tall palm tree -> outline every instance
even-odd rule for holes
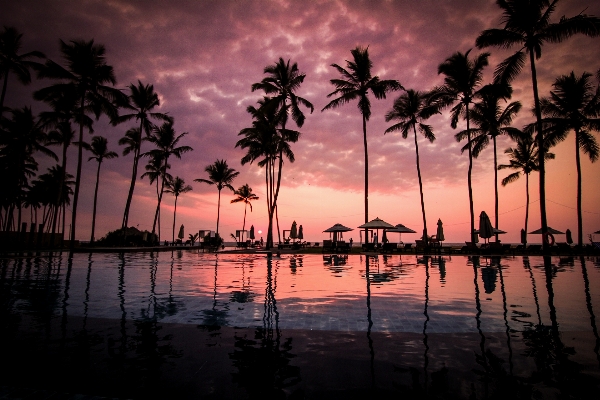
[[[413,130],[416,155],[416,162],[420,192],[423,223],[423,238],[426,244],[428,239],[426,217],[422,184],[418,143],[417,138],[417,125],[420,133],[424,135],[427,140],[433,142],[435,137],[431,126],[423,123],[423,121],[440,112],[437,104],[432,104],[428,103],[428,94],[409,89],[395,100],[393,107],[386,115],[386,122],[394,120],[400,121],[386,129],[385,133],[400,131],[404,139],[408,138],[409,131]]]
[[[117,118],[117,122],[120,123],[134,119],[139,120],[140,124],[138,130],[129,130],[128,132],[134,133],[138,135],[136,138],[132,138],[136,146],[133,150],[134,156],[131,182],[123,217],[122,228],[126,228],[128,223],[129,212],[135,185],[139,160],[141,154],[142,130],[148,137],[155,125],[150,121],[150,118],[161,120],[165,122],[172,122],[172,118],[165,113],[149,112],[160,105],[158,94],[154,90],[153,85],[148,84],[144,85],[138,79],[138,85],[129,84],[130,93],[129,98],[130,102],[127,108],[134,112],[122,115]]]
[[[156,187],[157,201],[160,201],[161,197],[160,191],[161,183],[161,178],[167,182],[171,181],[173,179],[172,175],[167,172],[171,166],[170,164],[164,164],[161,156],[151,156],[150,159],[145,167],[146,172],[139,177],[142,179],[147,177],[150,184],[156,183]],[[158,219],[157,223],[159,235],[161,230],[160,226],[160,207],[157,206],[158,210]],[[159,240],[160,242],[160,235]]]
[[[592,75],[586,72],[577,77],[573,71],[569,74],[558,77],[553,84],[554,89],[550,93],[550,97],[540,99],[540,109],[544,117],[543,122],[548,128],[547,136],[554,142],[564,140],[570,131],[575,131],[575,143],[576,151],[575,155],[577,175],[577,209],[578,231],[578,245],[583,246],[582,208],[581,210],[582,192],[582,183],[580,149],[587,155],[591,161],[595,162],[600,154],[600,149],[592,131],[600,132],[600,87],[595,87],[591,80]]]
[[[102,162],[106,159],[112,159],[119,156],[116,152],[108,150],[108,140],[101,136],[94,136],[90,144],[85,145],[86,149],[90,151],[93,155],[87,161],[95,160],[98,163],[94,196],[92,225],[90,243],[94,243],[95,225],[96,220],[97,200],[98,188],[99,186],[100,170]]]
[[[470,107],[477,92],[477,88],[481,83],[483,79],[483,70],[488,64],[489,53],[484,53],[480,54],[473,59],[469,59],[470,49],[465,53],[457,52],[455,53],[438,66],[438,74],[444,74],[444,84],[440,87],[434,89],[432,100],[439,103],[442,106],[447,106],[456,103],[451,110],[451,128],[456,129],[459,118],[463,117],[466,121],[466,130],[469,144],[471,141],[470,116]],[[468,184],[470,219],[470,230],[471,242],[474,242],[475,218],[473,204],[472,181],[472,171],[473,159],[471,147],[469,145],[468,150],[469,161],[468,174]]]
[[[176,220],[176,215],[177,201],[180,194],[186,193],[192,190],[192,188],[190,185],[186,185],[184,180],[178,176],[175,177],[167,182],[167,187],[165,191],[174,195],[175,197],[174,209],[173,226],[173,231],[172,242],[175,242],[174,236],[175,232]]]
[[[0,34],[0,77],[3,77],[3,82],[2,91],[0,97],[0,117],[3,113],[4,109],[4,103],[8,81],[8,77],[10,72],[14,73],[19,81],[24,84],[29,84],[31,81],[30,69],[37,69],[43,65],[30,59],[35,58],[45,58],[44,54],[38,51],[33,51],[22,54],[18,54],[22,45],[21,41],[23,34],[19,33],[14,27],[5,27]]]
[[[365,178],[365,192],[364,196],[365,210],[365,223],[368,223],[368,155],[366,123],[370,119],[371,113],[371,103],[368,96],[369,91],[373,94],[376,99],[385,99],[388,92],[403,89],[402,85],[397,80],[382,80],[377,76],[372,76],[371,71],[373,64],[369,57],[368,48],[357,47],[351,51],[353,61],[346,60],[346,69],[336,64],[331,64],[340,74],[342,79],[331,79],[330,83],[335,86],[335,90],[327,95],[327,97],[339,96],[327,104],[321,111],[332,109],[339,107],[354,100],[358,100],[358,107],[362,117],[364,156]],[[365,241],[368,242],[368,235],[365,234]]]
[[[83,141],[83,135],[85,115],[93,113],[97,120],[104,113],[114,122],[117,115],[117,107],[127,103],[127,96],[117,89],[106,84],[116,85],[116,79],[112,66],[106,64],[105,55],[106,51],[104,45],[96,45],[93,40],[87,41],[78,40],[67,43],[60,41],[61,52],[67,64],[67,69],[48,59],[39,75],[44,78],[59,79],[60,82],[37,91],[34,95],[37,100],[46,100],[58,98],[67,91],[72,91],[76,93],[78,98],[76,106],[76,120],[79,125],[78,152],[78,159],[72,210],[71,238],[71,248],[73,247],[76,236],[76,222],[79,192],[81,180]]]
[[[526,208],[524,229],[527,234],[528,228],[529,204],[530,195],[529,194],[529,174],[534,171],[539,171],[539,161],[537,143],[530,134],[523,133],[517,138],[516,147],[506,148],[505,153],[510,157],[509,164],[502,164],[497,166],[498,170],[507,169],[517,170],[504,178],[501,182],[503,186],[515,181],[520,178],[522,172],[525,174],[526,182]],[[545,151],[545,159],[553,159],[555,154]]]
[[[539,98],[535,60],[540,58],[542,54],[542,46],[546,43],[558,43],[576,34],[582,34],[592,37],[600,35],[600,18],[586,15],[581,13],[573,17],[562,16],[559,21],[554,23],[550,22],[550,18],[554,11],[559,0],[497,0],[497,4],[502,10],[502,22],[504,26],[502,29],[496,28],[484,30],[476,40],[477,47],[481,48],[493,46],[507,49],[517,45],[518,50],[498,65],[494,73],[496,82],[508,84],[520,73],[524,66],[527,56],[529,56],[536,121],[537,137],[539,152],[539,182],[541,226],[542,232],[547,232],[548,227],[546,214],[544,136],[542,132],[542,116]],[[548,244],[543,240],[544,249],[548,251]]]
[[[216,160],[213,164],[207,165],[204,171],[208,173],[209,179],[198,178],[193,181],[201,182],[216,186],[218,190],[218,208],[216,234],[220,233],[219,232],[220,204],[221,191],[224,187],[229,189],[234,193],[234,189],[231,184],[235,178],[239,175],[239,172],[234,169],[229,167],[226,160]]]
[[[251,206],[250,207],[252,213],[252,206],[251,201],[255,200],[259,200],[258,196],[252,192],[252,188],[247,184],[245,184],[233,192],[237,197],[232,200],[231,199],[231,203],[243,202],[245,207],[244,208],[244,216],[241,241],[242,243],[244,240],[245,223],[246,217],[247,206]]]
[[[171,156],[181,159],[182,154],[194,150],[189,146],[178,146],[180,139],[189,133],[185,132],[177,135],[173,127],[173,121],[168,121],[154,128],[151,135],[147,140],[155,145],[156,149],[151,150],[143,154],[154,158],[158,158],[162,160],[164,166],[168,165],[168,161]],[[155,214],[152,232],[154,235],[156,231],[156,225],[165,184],[166,183],[164,173],[167,171],[165,166],[163,173],[157,208]]]
[[[471,141],[462,148],[463,152],[469,145],[472,149],[472,157],[477,158],[483,149],[487,147],[491,138],[493,143],[494,161],[495,214],[495,228],[499,230],[499,216],[498,212],[499,204],[498,187],[497,164],[497,145],[496,138],[501,135],[506,135],[515,140],[519,137],[521,131],[510,126],[514,118],[521,109],[521,103],[517,101],[510,103],[503,108],[501,102],[506,102],[511,96],[512,88],[497,84],[489,84],[480,89],[478,95],[480,101],[476,102],[473,107],[470,116],[474,124],[478,128],[472,128],[470,132],[462,131],[455,135],[457,142],[468,138],[470,133],[472,137]],[[496,233],[496,242],[499,236]]]
[[[280,127],[284,133],[288,117],[291,112],[292,119],[300,129],[305,121],[305,116],[299,106],[302,105],[310,110],[311,114],[314,109],[312,103],[295,93],[303,82],[305,77],[305,73],[300,73],[296,62],[290,67],[290,59],[286,63],[281,56],[276,64],[265,67],[264,73],[269,75],[260,82],[252,85],[252,91],[263,90],[269,96],[269,101],[262,106],[267,107],[274,107],[281,111]],[[283,149],[280,148],[279,155],[279,162],[275,192],[273,198],[273,209],[277,212],[277,200],[281,182],[283,162]],[[280,233],[278,228],[279,241],[281,241]],[[270,222],[272,227],[272,218]]]

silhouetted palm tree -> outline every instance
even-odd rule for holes
[[[112,66],[107,64],[105,58],[105,49],[103,45],[95,45],[93,39],[87,42],[79,40],[67,43],[60,41],[61,52],[67,64],[67,69],[48,59],[40,73],[40,77],[58,79],[62,81],[40,90],[35,93],[35,99],[47,101],[58,98],[66,91],[72,91],[77,93],[76,118],[79,125],[79,139],[78,160],[72,211],[71,238],[71,247],[73,247],[76,236],[76,220],[81,177],[83,141],[84,118],[86,114],[93,113],[97,119],[105,113],[113,122],[117,116],[117,105],[127,104],[127,97],[118,89],[108,86],[106,84],[116,85],[116,80]]]
[[[186,185],[184,180],[178,176],[175,177],[167,182],[167,187],[165,191],[174,195],[175,197],[174,210],[173,225],[173,229],[172,242],[175,241],[174,237],[176,222],[176,215],[177,201],[180,194],[186,193],[192,190],[192,188],[190,185]]]
[[[525,173],[526,181],[526,209],[524,230],[527,234],[528,228],[529,202],[530,197],[529,192],[529,174],[534,171],[539,171],[539,163],[537,143],[530,134],[522,133],[517,140],[517,146],[514,148],[507,148],[504,153],[510,156],[509,164],[502,164],[498,166],[498,170],[507,169],[512,169],[517,171],[510,174],[503,179],[501,183],[504,187],[509,183],[516,181],[521,176],[521,172]],[[554,153],[545,152],[546,159],[554,159]]]
[[[428,239],[426,217],[422,184],[416,126],[429,142],[436,140],[431,126],[423,123],[423,121],[440,112],[437,104],[429,104],[427,94],[411,89],[409,89],[395,100],[392,110],[388,111],[385,118],[387,122],[394,120],[400,121],[387,129],[384,133],[396,131],[400,131],[404,139],[408,138],[409,131],[413,130],[416,155],[416,162],[420,192],[421,203],[423,222],[423,238],[426,244]]]
[[[245,206],[244,211],[244,216],[241,241],[242,242],[244,241],[244,237],[245,225],[247,206],[251,206],[250,207],[252,213],[252,206],[251,201],[255,200],[259,200],[258,196],[252,192],[252,188],[247,184],[245,184],[233,192],[237,197],[232,200],[231,199],[231,203],[243,202]]]
[[[4,103],[7,87],[9,73],[13,73],[22,84],[30,84],[31,78],[30,69],[38,69],[43,64],[29,60],[34,57],[39,58],[45,58],[44,54],[38,51],[33,51],[22,54],[18,54],[21,47],[21,41],[23,34],[19,33],[14,27],[8,27],[4,26],[4,31],[0,32],[0,77],[3,77],[3,82],[2,91],[0,97],[0,117],[3,113],[4,109]]]
[[[489,84],[479,90],[478,96],[480,101],[475,103],[471,111],[471,118],[474,124],[478,127],[470,131],[472,137],[471,142],[463,147],[463,151],[470,145],[472,149],[472,156],[477,158],[482,150],[486,148],[491,137],[493,143],[494,159],[495,215],[495,228],[499,230],[498,199],[497,152],[497,148],[496,137],[502,135],[506,135],[515,140],[519,137],[521,131],[510,126],[514,118],[521,108],[521,103],[517,101],[509,103],[505,108],[502,108],[501,102],[510,99],[512,88],[500,85]],[[455,135],[457,142],[469,137],[469,132],[463,131]],[[496,233],[496,242],[499,236]]]
[[[590,79],[592,75],[585,72],[578,78],[573,71],[568,75],[563,75],[557,78],[553,84],[554,89],[550,93],[550,98],[541,98],[540,103],[541,111],[544,117],[543,121],[547,129],[546,137],[553,143],[564,140],[570,131],[575,131],[577,182],[577,209],[578,231],[578,245],[583,246],[582,208],[581,210],[582,185],[580,149],[594,162],[598,159],[600,152],[597,142],[591,131],[600,132],[600,88],[594,86]]]
[[[470,49],[465,53],[457,52],[455,53],[438,66],[438,74],[445,74],[444,85],[435,89],[432,99],[440,104],[440,106],[448,106],[456,102],[457,103],[451,110],[451,128],[456,129],[459,118],[463,117],[466,121],[466,130],[468,133],[468,142],[471,143],[470,116],[470,112],[469,108],[483,79],[483,68],[488,65],[489,53],[482,53],[473,59],[469,59]],[[474,242],[475,218],[473,206],[472,179],[472,151],[470,145],[468,148],[469,164],[468,171],[468,186],[469,196],[471,241]]]
[[[235,178],[239,175],[239,172],[234,169],[229,167],[226,160],[217,160],[213,164],[206,166],[205,171],[209,174],[209,179],[201,179],[203,178],[193,179],[197,182],[201,182],[216,186],[218,190],[218,208],[216,234],[220,233],[219,232],[220,202],[221,190],[225,187],[234,192],[234,188],[231,184]]]
[[[494,46],[507,49],[517,45],[519,50],[499,64],[495,71],[495,82],[499,83],[508,84],[519,74],[524,66],[528,54],[530,63],[536,120],[537,137],[539,152],[539,176],[541,225],[542,232],[547,232],[544,154],[545,150],[541,110],[539,100],[535,60],[540,58],[542,54],[542,47],[546,42],[558,43],[578,33],[593,37],[600,35],[600,19],[593,16],[588,16],[582,13],[570,18],[564,16],[560,18],[559,22],[551,23],[550,18],[555,10],[558,0],[496,0],[503,13],[502,20],[504,27],[484,30],[475,41],[478,48]],[[547,249],[547,242],[543,241],[544,249]]]
[[[157,148],[143,154],[146,155],[161,159],[166,167],[168,165],[168,160],[172,155],[181,160],[181,154],[194,150],[189,146],[178,146],[179,142],[183,136],[187,135],[187,132],[177,135],[173,128],[173,121],[168,121],[159,127],[155,127],[147,140],[155,145]],[[152,232],[154,235],[156,231],[156,225],[165,184],[165,180],[164,173],[166,172],[166,168],[165,168],[163,173],[157,208],[155,214]]]
[[[151,118],[168,122],[172,122],[172,118],[164,113],[149,112],[160,105],[159,97],[151,84],[144,85],[138,79],[138,85],[129,84],[130,93],[129,98],[130,102],[128,108],[135,112],[122,115],[117,118],[117,122],[120,123],[134,119],[139,120],[140,124],[138,129],[127,131],[139,136],[131,138],[136,147],[133,150],[134,155],[132,176],[122,223],[122,229],[127,227],[129,213],[137,175],[138,164],[141,153],[142,131],[149,135],[154,126],[150,119]]]
[[[106,159],[110,159],[118,157],[117,153],[113,151],[109,151],[107,146],[108,140],[101,136],[94,136],[90,144],[85,145],[86,149],[90,151],[93,155],[87,160],[89,161],[93,160],[97,161],[98,165],[96,177],[96,182],[94,196],[92,225],[90,243],[94,242],[95,225],[96,217],[98,186],[99,187],[100,170],[102,162]]]
[[[369,91],[374,95],[376,99],[385,99],[388,92],[403,89],[400,83],[395,80],[382,80],[377,76],[372,76],[371,71],[373,65],[368,53],[368,48],[363,48],[359,46],[350,51],[353,57],[352,61],[346,60],[347,69],[335,64],[331,64],[341,75],[343,79],[331,79],[330,82],[336,89],[331,93],[326,96],[328,97],[339,96],[327,104],[321,111],[332,109],[339,107],[354,100],[358,100],[358,107],[362,116],[365,174],[365,192],[364,196],[365,210],[365,223],[368,223],[368,155],[366,122],[370,119],[371,113],[371,103],[368,97]],[[368,242],[368,235],[365,235],[365,241]]]
[[[281,117],[279,121],[281,128],[281,132],[285,132],[288,115],[291,113],[292,118],[299,128],[303,126],[305,117],[299,105],[306,107],[312,113],[314,109],[312,103],[295,93],[303,82],[305,77],[305,73],[300,73],[296,62],[290,68],[290,59],[286,63],[281,56],[276,64],[265,67],[264,73],[269,75],[260,82],[252,85],[252,91],[259,90],[263,90],[265,94],[272,97],[264,97],[269,100],[262,104],[262,107],[273,107],[280,113]],[[273,196],[271,213],[277,212],[277,201],[281,182],[283,162],[283,149],[279,148],[279,161],[275,191]],[[272,215],[270,221],[269,233],[272,229]],[[278,224],[278,232],[279,242],[281,239]],[[296,142],[299,137],[295,137],[291,142]]]
[[[149,179],[149,183],[152,184],[156,182],[156,188],[157,200],[160,200],[161,196],[160,194],[161,178],[165,179],[167,183],[172,179],[172,175],[167,172],[171,166],[170,164],[165,164],[160,156],[151,156],[150,159],[145,167],[146,172],[139,177],[142,179],[147,177]],[[159,210],[158,213],[158,230],[160,234],[160,207],[157,206]]]

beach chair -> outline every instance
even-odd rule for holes
[[[541,253],[542,249],[542,245],[529,245],[526,249],[526,253],[531,254],[537,254]]]
[[[566,243],[557,243],[556,246],[557,251],[559,255],[569,255],[572,253],[572,249],[570,245],[569,244],[565,242]]]

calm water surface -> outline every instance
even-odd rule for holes
[[[528,398],[578,397],[587,391],[600,389],[600,347],[595,312],[600,305],[600,260],[596,258],[521,257],[501,258],[472,257],[350,256],[345,260],[324,260],[321,255],[286,255],[268,260],[264,255],[201,254],[189,251],[151,253],[48,255],[0,259],[1,272],[2,318],[7,327],[2,334],[2,356],[16,365],[12,374],[2,377],[2,386],[133,398],[196,397],[235,398],[273,397],[308,398],[346,398],[357,393],[367,397],[470,398],[513,396]],[[57,368],[71,372],[72,378],[58,384]]]

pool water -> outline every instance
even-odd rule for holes
[[[127,398],[394,398],[400,395],[410,398],[532,398],[585,397],[589,390],[600,389],[600,341],[594,312],[600,305],[600,262],[599,258],[422,256],[352,256],[328,259],[320,255],[286,255],[270,259],[263,255],[207,254],[190,251],[149,253],[46,254],[1,259],[1,360],[12,368],[0,376],[0,383],[7,398],[17,393],[70,393]]]

